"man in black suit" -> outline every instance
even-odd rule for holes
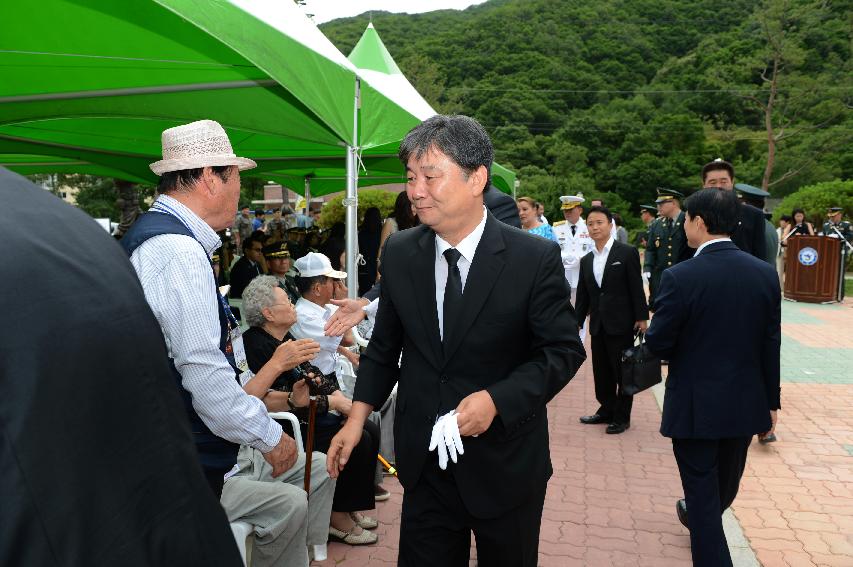
[[[230,286],[229,297],[241,299],[243,291],[254,278],[265,273],[262,266],[263,250],[263,244],[260,240],[251,236],[243,241],[243,256],[235,263],[230,272],[229,279]]]
[[[0,296],[0,310],[15,317],[0,341],[0,432],[0,565],[24,565],[86,567],[115,566],[142,567],[166,565],[241,566],[240,557],[223,510],[206,485],[179,396],[168,366],[165,342],[133,270],[121,248],[91,218],[18,175],[0,167],[0,238],[5,246],[0,275],[5,286]]]
[[[589,329],[591,337],[592,359],[596,398],[601,407],[593,414],[581,417],[580,422],[587,424],[609,423],[605,433],[618,435],[629,428],[633,396],[621,393],[621,352],[632,345],[635,331],[645,332],[649,313],[642,281],[639,253],[635,247],[615,241],[610,232],[612,213],[604,206],[593,206],[587,214],[587,229],[595,244],[594,249],[581,259],[576,308],[579,326],[590,315]]]
[[[483,193],[484,204],[491,214],[498,220],[516,228],[521,228],[520,218],[518,212],[518,207],[516,201],[509,195],[501,191],[493,185],[490,185]]]
[[[645,340],[649,349],[669,362],[661,434],[672,439],[686,500],[676,504],[679,517],[690,529],[694,566],[732,566],[720,514],[734,502],[752,435],[770,431],[780,404],[780,287],[775,270],[764,261],[739,250],[729,237],[737,228],[739,202],[733,192],[707,188],[686,199],[686,238],[697,250],[696,257],[665,270],[656,300],[657,308]]]
[[[763,211],[751,205],[743,203],[736,212],[736,225],[731,237],[732,242],[741,250],[761,259],[766,257],[767,249],[765,225],[765,219]],[[703,188],[715,188],[731,192],[734,190],[734,182],[735,174],[733,164],[718,158],[702,167],[702,174]],[[686,245],[682,250],[678,262],[694,257],[695,249]]]
[[[362,356],[352,410],[344,428],[332,442],[328,455],[329,474],[337,475],[360,437],[362,424],[372,408],[382,406],[399,378],[394,434],[399,477],[404,489],[399,566],[468,566],[471,532],[475,533],[479,565],[536,566],[538,537],[547,479],[551,476],[546,405],[568,382],[585,359],[562,266],[559,246],[500,223],[484,208],[483,197],[493,156],[492,145],[483,127],[466,116],[435,116],[414,128],[402,142],[399,155],[408,172],[407,192],[423,225],[393,234],[386,242],[382,263],[382,286],[376,323],[367,352]],[[445,471],[427,449],[438,418],[446,416],[453,409],[452,423],[464,441],[464,454]]]

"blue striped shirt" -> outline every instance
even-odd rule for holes
[[[236,381],[234,371],[219,348],[221,330],[216,305],[218,291],[211,271],[210,255],[222,245],[217,233],[196,214],[177,200],[161,194],[149,210],[176,216],[195,236],[199,243],[184,235],[166,234],[152,237],[134,251],[130,260],[138,276],[148,302],[161,327],[169,354],[182,378],[182,386],[191,393],[194,410],[214,434],[233,443],[245,444],[264,452],[271,450],[280,442],[282,427],[270,418],[262,401],[246,393]]]

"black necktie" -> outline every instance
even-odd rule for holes
[[[573,237],[576,235],[576,225],[571,225],[571,230]]]
[[[443,304],[443,343],[447,345],[448,339],[461,311],[462,299],[462,286],[461,275],[458,266],[458,261],[461,256],[460,252],[454,248],[449,248],[443,254],[448,264],[448,275],[445,290]]]

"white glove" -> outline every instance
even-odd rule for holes
[[[439,418],[433,428],[429,447],[429,451],[437,450],[439,462],[439,466],[442,470],[446,470],[449,456],[454,463],[458,462],[458,455],[464,454],[464,449],[458,427],[458,424],[455,409]]]
[[[446,415],[437,420],[433,428],[429,447],[429,451],[438,450],[439,465],[442,470],[446,470],[448,457],[446,446],[444,439],[444,423]]]
[[[651,277],[651,273],[649,272],[644,272],[643,275],[648,281]]]
[[[454,409],[444,417],[444,440],[451,459],[456,464],[458,455],[464,454],[464,449],[458,427],[457,415]]]

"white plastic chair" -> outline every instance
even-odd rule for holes
[[[248,522],[242,521],[230,522],[231,529],[234,536],[244,564],[247,567],[251,566],[251,554],[253,543],[253,536],[254,526]],[[294,431],[294,438],[296,443],[298,455],[304,455],[304,449],[300,431],[300,427],[298,419],[295,415],[289,412],[270,412],[270,417],[274,419],[286,420],[290,422]],[[323,561],[327,559],[327,544],[313,545],[314,560]]]
[[[242,299],[228,298],[228,302],[233,314],[233,310],[236,309],[240,311],[241,318],[238,320],[240,327],[241,331],[244,332],[248,329],[248,325],[244,321],[242,317]]]

